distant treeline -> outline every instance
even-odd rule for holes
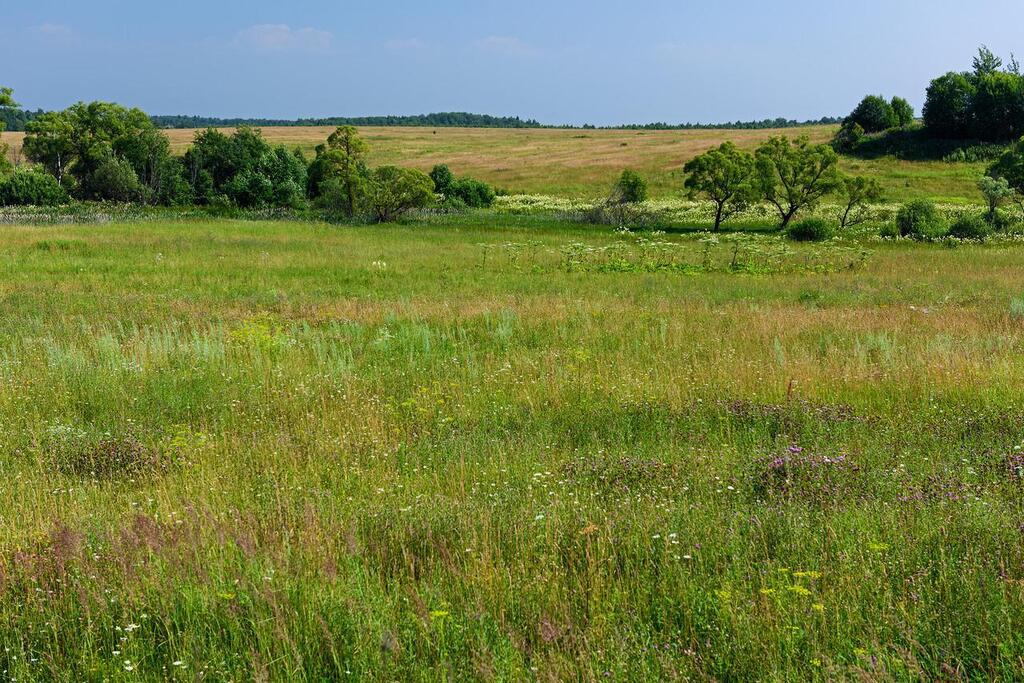
[[[518,117],[499,117],[483,114],[476,114],[461,112],[445,112],[422,115],[308,118],[292,120],[202,117],[196,116],[151,116],[156,127],[181,129],[249,126],[258,127],[307,126],[337,127],[342,126],[422,127],[469,127],[492,128],[539,128],[543,125],[534,120],[524,120]]]
[[[423,115],[309,118],[297,119],[225,118],[178,115],[158,115],[150,117],[156,127],[170,129],[233,128],[241,126],[263,127],[314,126],[334,127],[343,125],[393,127],[497,128],[520,129],[532,128],[595,129],[599,127],[587,124],[576,126],[567,125],[557,126],[542,124],[535,120],[458,112],[446,112]],[[794,128],[803,126],[837,124],[842,122],[842,118],[824,117],[817,120],[801,121],[779,118],[756,121],[709,124],[694,123],[672,124],[661,122],[646,124],[630,124],[619,126],[603,126],[602,129],[649,130],[744,129]],[[27,123],[42,114],[43,110],[32,111],[12,108],[0,109],[0,119],[9,131],[24,131]]]
[[[741,121],[712,124],[695,123],[671,124],[662,122],[647,124],[630,124],[619,126],[614,128],[629,130],[680,130],[711,129],[715,130],[734,129],[745,129],[754,130],[792,128],[820,125],[834,125],[842,123],[843,117],[824,117],[814,120],[800,121],[782,118],[766,119],[759,121]]]
[[[15,108],[0,107],[0,130],[5,128],[9,131],[24,131],[27,123],[33,119],[44,113],[41,109],[34,112]]]

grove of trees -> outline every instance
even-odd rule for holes
[[[1004,67],[1003,60],[983,46],[974,60],[972,71],[950,72],[936,78],[929,84],[923,114],[926,131],[933,137],[953,139],[973,139],[995,142],[1006,142],[1024,136],[1024,75],[1015,57]]]

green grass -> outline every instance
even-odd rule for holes
[[[865,261],[824,263],[819,247],[801,246],[765,261],[777,238],[766,237],[734,267],[729,249],[679,234],[659,237],[680,268],[662,268],[649,244],[603,229],[560,225],[542,218],[482,215],[434,222],[358,227],[272,222],[146,222],[80,226],[6,226],[0,236],[0,460],[5,488],[0,510],[0,672],[17,680],[365,680],[938,679],[1019,679],[1024,673],[1024,510],[1021,502],[1024,357],[1019,247],[870,244]],[[566,253],[592,253],[584,268]]]

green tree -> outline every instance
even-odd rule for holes
[[[56,178],[62,186],[74,185],[73,178],[66,177],[69,164],[74,160],[75,149],[73,124],[69,116],[62,112],[46,112],[29,123],[30,129],[23,142],[23,150],[27,158],[39,164]]]
[[[1006,201],[1013,198],[1016,192],[1007,179],[1002,177],[983,176],[978,182],[978,188],[985,199],[988,206],[987,221],[992,224],[996,223],[998,209]]]
[[[915,112],[913,108],[907,100],[901,97],[894,96],[890,104],[896,119],[897,125],[904,128],[911,125],[914,121]]]
[[[1024,137],[1010,146],[988,169],[988,176],[1005,179],[1011,187],[1019,193],[1024,195]]]
[[[698,156],[686,163],[683,170],[687,175],[684,184],[691,197],[704,196],[715,205],[714,231],[719,231],[726,220],[745,207],[753,196],[754,189],[755,163],[754,156],[738,148],[732,142],[725,142],[718,147]]]
[[[899,124],[899,120],[890,103],[880,96],[869,95],[864,98],[844,121],[844,124],[859,124],[866,133],[880,132],[895,127]]]
[[[428,207],[434,200],[433,182],[429,176],[421,171],[391,166],[376,168],[371,174],[367,186],[367,201],[369,209],[378,222],[392,222],[412,209]]]
[[[923,113],[924,123],[930,135],[941,138],[958,139],[966,138],[970,131],[972,102],[976,91],[976,86],[970,74],[950,72],[933,80],[928,88]]]
[[[879,201],[882,196],[882,188],[877,180],[859,176],[843,177],[839,189],[842,191],[845,201],[840,219],[840,229],[846,229],[864,223],[871,218],[870,204]]]
[[[0,110],[4,110],[18,107],[17,103],[13,100],[13,90],[8,87],[0,87]],[[6,174],[10,172],[12,168],[9,158],[9,146],[0,138],[0,174]],[[5,129],[6,125],[4,121],[0,120],[0,135]]]
[[[757,186],[763,197],[778,210],[780,218],[780,229],[784,230],[800,210],[814,207],[825,196],[839,187],[841,178],[838,168],[838,155],[830,145],[812,145],[805,135],[793,141],[785,137],[772,137],[760,146],[755,153]]]
[[[108,163],[112,158],[124,160],[132,169],[139,182],[149,190],[146,194],[151,196],[153,187],[170,154],[169,142],[163,132],[156,129],[145,112],[106,102],[76,103],[62,112],[43,115],[27,124],[24,151],[28,158],[41,164],[66,185],[66,175],[72,176],[75,182],[71,184],[84,198],[101,198],[105,192],[97,184],[95,176],[98,170],[105,165],[108,177],[111,170]]]
[[[447,165],[443,164],[439,164],[434,166],[430,173],[430,176],[434,183],[435,193],[448,197],[451,193],[452,187],[455,182],[455,176]]]
[[[969,132],[973,138],[990,141],[1001,141],[1015,139],[1024,134],[1024,78],[1007,72],[995,71],[983,75],[977,78],[970,106],[970,119]]]
[[[356,214],[359,197],[363,190],[366,178],[365,156],[369,148],[354,126],[340,126],[328,137],[327,146],[321,156],[325,178],[332,178],[338,181],[343,189],[345,201],[344,210],[350,217]]]
[[[1002,59],[996,56],[987,46],[983,45],[979,48],[977,56],[973,59],[972,66],[974,70],[974,75],[979,78],[998,72],[1003,65]]]

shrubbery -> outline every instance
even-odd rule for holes
[[[622,172],[612,191],[610,202],[618,204],[633,204],[645,202],[648,196],[647,183],[639,174],[634,171],[627,169]]]
[[[434,192],[443,197],[445,204],[459,208],[467,207],[474,208],[488,208],[493,205],[496,193],[493,187],[486,183],[469,177],[457,178],[447,165],[440,164],[434,167],[429,176],[433,184]]]
[[[933,202],[926,200],[916,200],[901,207],[896,217],[896,227],[900,236],[918,239],[932,239],[944,236],[947,231],[947,225]]]
[[[964,215],[957,219],[952,225],[949,231],[949,235],[958,239],[979,240],[983,240],[991,234],[991,225],[979,216],[973,215]]]
[[[0,178],[0,205],[5,206],[23,205],[44,206],[54,206],[66,203],[70,200],[67,192],[60,185],[52,175],[38,170],[31,170],[19,169],[12,174]]]
[[[812,217],[795,222],[790,225],[786,232],[786,236],[791,240],[805,242],[818,242],[832,239],[835,235],[835,228],[832,223],[822,218]]]

